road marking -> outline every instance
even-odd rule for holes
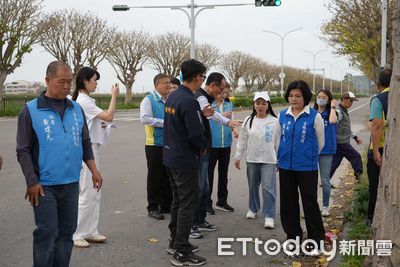
[[[364,107],[364,106],[369,104],[369,102],[366,103],[351,110],[348,112],[350,113],[359,109],[363,107]]]

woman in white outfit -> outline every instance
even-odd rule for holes
[[[95,69],[87,67],[83,67],[78,72],[76,78],[76,86],[72,98],[80,104],[85,114],[92,144],[92,147],[96,165],[99,169],[99,151],[102,145],[105,144],[107,137],[104,122],[111,122],[114,117],[116,105],[116,98],[119,92],[118,84],[112,86],[111,93],[112,95],[108,110],[104,111],[96,106],[95,99],[91,98],[90,94],[96,90],[97,82],[100,78],[100,74]],[[96,191],[93,187],[92,178],[91,174],[88,168],[83,164],[80,177],[80,190],[77,228],[73,236],[75,247],[89,247],[89,242],[93,242],[97,243],[106,241],[107,238],[103,235],[99,234],[98,228],[100,199],[101,193]]]
[[[276,149],[279,138],[277,128],[279,128],[279,122],[273,111],[268,93],[264,92],[257,92],[254,97],[253,104],[253,113],[245,119],[240,132],[235,157],[235,167],[240,169],[240,159],[246,150],[247,152],[246,162],[247,166],[247,174],[249,189],[249,209],[246,218],[250,219],[254,219],[257,213],[260,209],[260,197],[259,199],[260,184],[262,189],[263,205],[261,212],[265,220],[264,227],[268,229],[273,229],[275,216],[276,204],[276,184],[277,156]]]

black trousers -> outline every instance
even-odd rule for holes
[[[376,205],[378,189],[379,184],[380,168],[374,161],[372,152],[371,149],[368,153],[367,170],[368,177],[369,183],[369,191],[370,197],[369,201],[367,217],[372,220],[373,220],[375,207]],[[383,148],[380,148],[379,151],[382,157],[383,153]]]
[[[171,239],[173,243],[173,248],[179,252],[185,254],[190,253],[190,245],[188,241],[191,227],[192,227],[193,223],[195,208],[199,199],[198,198],[198,192],[199,188],[198,183],[198,169],[184,169],[166,168],[171,178],[171,184],[173,195],[173,200],[171,210],[171,214],[169,226]]]
[[[300,191],[306,223],[308,238],[316,241],[319,245],[321,240],[324,240],[325,236],[325,232],[319,207],[317,200],[318,178],[318,171],[294,171],[279,169],[280,185],[280,204],[281,222],[288,239],[295,239],[298,235],[302,241],[303,237],[303,233],[300,223],[300,210],[298,189]]]
[[[228,170],[230,161],[231,147],[225,148],[211,148],[210,153],[209,164],[208,168],[209,190],[209,195],[208,206],[211,207],[212,205],[212,200],[211,198],[213,189],[214,175],[214,171],[218,161],[218,186],[217,199],[218,197],[217,205],[222,205],[227,203],[228,191],[227,187],[228,183]]]
[[[168,211],[171,209],[172,197],[172,193],[168,174],[167,174],[165,166],[163,164],[163,147],[159,146],[145,146],[145,151],[147,162],[147,167],[148,171],[147,176],[147,197],[148,203],[147,210],[152,211],[161,209],[163,211]]]

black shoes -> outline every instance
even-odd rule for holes
[[[211,207],[207,207],[207,215],[215,215],[215,210],[210,206]]]
[[[171,264],[175,266],[200,266],[205,264],[206,263],[206,259],[193,253],[192,252],[185,255],[181,253],[175,251],[175,253],[173,257],[174,258],[170,260]]]
[[[152,210],[154,211],[149,211],[148,214],[148,216],[154,219],[159,220],[164,220],[165,218],[163,214],[162,214],[157,210]]]
[[[228,204],[226,203],[218,204],[217,202],[216,207],[215,209],[228,212],[233,212],[234,210],[235,209]]]
[[[175,250],[173,247],[173,243],[170,239],[169,246],[167,249],[167,253],[171,255],[174,255],[176,251]],[[189,244],[190,248],[189,248],[192,253],[198,252],[199,250],[199,246],[191,244],[190,242]]]

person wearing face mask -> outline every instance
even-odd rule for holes
[[[330,171],[332,163],[332,158],[336,151],[336,129],[337,121],[336,106],[336,102],[333,98],[331,92],[328,90],[320,90],[317,94],[316,101],[314,107],[320,114],[324,122],[325,144],[320,154],[318,159],[319,163],[319,169],[323,195],[323,201],[322,216],[326,217],[329,216],[329,200],[331,191],[330,176]]]

